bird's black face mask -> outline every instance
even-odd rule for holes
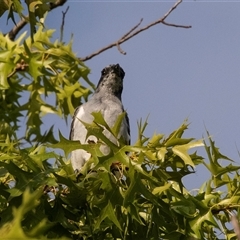
[[[119,64],[114,64],[116,65],[110,65],[104,68],[101,73],[101,77],[97,86],[96,92],[99,92],[100,88],[103,89],[105,89],[105,94],[109,93],[114,95],[121,99],[121,95],[123,88],[123,79],[125,75],[125,73],[123,69],[121,68]]]
[[[119,64],[115,64],[117,65],[110,65],[104,68],[101,73],[102,74],[102,78],[103,77],[112,72],[113,73],[114,73],[119,77],[122,79],[124,78],[125,74],[124,70],[121,68]]]

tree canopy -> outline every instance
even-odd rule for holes
[[[140,120],[138,124],[138,138],[134,144],[127,146],[122,143],[118,146],[109,141],[102,133],[103,128],[107,128],[113,135],[117,136],[121,124],[122,116],[118,118],[113,128],[109,128],[100,113],[94,113],[94,123],[85,125],[89,133],[98,136],[99,144],[84,144],[66,139],[60,132],[58,137],[53,134],[53,125],[45,132],[42,127],[44,115],[53,114],[67,120],[67,116],[73,113],[75,108],[86,100],[95,87],[88,78],[90,70],[82,60],[72,52],[72,41],[64,43],[60,40],[53,41],[51,37],[54,30],[44,28],[45,13],[63,5],[66,1],[37,1],[31,0],[25,1],[25,5],[17,0],[2,0],[0,7],[0,17],[6,16],[17,25],[8,33],[0,33],[0,180],[0,231],[2,239],[45,239],[49,238],[58,239],[206,239],[234,239],[238,237],[239,202],[240,198],[239,181],[239,167],[231,159],[221,153],[208,133],[208,141],[184,137],[188,127],[187,121],[167,136],[157,132],[151,137],[145,135],[146,121]],[[182,181],[185,176],[193,174],[199,165],[204,165],[209,172],[210,176],[203,185],[193,191],[186,189]],[[76,177],[69,160],[70,151],[81,148],[91,153],[91,158],[85,165],[81,175]],[[109,155],[103,157],[98,149],[102,141],[111,148]],[[120,177],[116,177],[111,171],[111,166],[116,160],[120,162],[119,169]],[[201,147],[205,149],[208,159],[199,156],[196,150]],[[30,25],[29,33],[21,33],[21,25]],[[162,23],[181,1],[178,1],[162,19]],[[122,41],[137,28],[137,26],[124,36]],[[26,5],[28,14],[24,15],[23,10]],[[26,118],[26,127],[21,123]],[[121,42],[112,44],[118,47]],[[50,96],[55,101],[49,100]]]

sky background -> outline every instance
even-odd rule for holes
[[[240,116],[239,105],[240,85],[239,81],[240,75],[240,1],[184,1],[171,13],[166,22],[185,25],[191,25],[192,29],[175,28],[159,24],[143,32],[121,45],[122,49],[127,52],[127,56],[120,54],[117,48],[113,48],[84,63],[92,70],[89,79],[97,85],[101,70],[107,65],[119,63],[126,73],[124,81],[123,103],[129,115],[131,127],[132,144],[137,140],[137,121],[148,118],[148,126],[144,135],[151,137],[154,132],[159,133],[169,134],[183,123],[184,119],[188,118],[191,124],[185,136],[199,139],[206,136],[206,129],[208,130],[222,153],[235,160],[236,164],[240,164],[238,153],[240,146],[240,125],[239,120]],[[174,5],[175,1],[73,1],[69,0],[65,5],[48,14],[45,26],[49,28],[57,28],[54,38],[59,38],[63,11],[70,7],[65,19],[64,39],[67,43],[73,34],[73,48],[78,57],[83,57],[119,39],[143,18],[142,27],[160,18]],[[196,167],[196,174],[184,179],[188,189],[199,188],[202,183],[208,179],[209,175],[203,167]],[[57,134],[59,128],[64,136],[68,137],[70,125],[66,126],[64,120],[52,118],[53,123],[56,123],[55,131]],[[6,19],[0,19],[0,30],[5,31],[10,29],[11,23],[6,27]],[[199,153],[204,154],[203,148]]]

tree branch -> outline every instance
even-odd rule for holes
[[[19,32],[27,23],[26,19],[24,18],[22,18],[12,29],[8,34],[8,35],[10,39],[10,40],[14,41],[14,40],[16,36]]]
[[[119,52],[125,55],[127,53],[120,48],[120,44],[125,42],[138,34],[156,25],[161,23],[168,26],[183,28],[191,28],[191,26],[182,25],[166,23],[165,20],[171,13],[171,12],[175,10],[180,3],[182,3],[182,0],[178,0],[170,10],[161,18],[151,23],[144,27],[137,30],[136,30],[142,22],[143,19],[139,20],[141,21],[129,31],[125,34],[118,40],[117,41],[112,43],[85,57],[81,58],[78,59],[81,61],[85,61],[89,60],[99,54],[115,46],[118,48]]]
[[[28,19],[29,16],[26,16],[20,20],[12,29],[12,30],[8,32],[8,33],[10,40],[14,41],[14,40],[16,36],[23,28],[28,22],[26,19]],[[57,0],[53,3],[50,3],[49,10],[50,11],[60,6],[64,5],[67,1],[68,0]]]
[[[62,11],[62,22],[60,30],[60,42],[62,42],[63,38],[64,27],[65,21],[65,17],[69,9],[69,5],[65,11]]]
[[[125,38],[130,34],[137,28],[138,28],[139,25],[140,27],[141,22],[142,24],[143,18],[141,18],[140,22],[129,31],[120,38],[120,39],[124,39]],[[125,56],[126,54],[126,52],[122,50],[119,44],[119,42],[117,42],[117,45],[116,45],[120,53],[124,54]]]
[[[176,24],[166,23],[168,22],[163,21],[162,24],[173,27],[184,28],[191,28],[191,26],[182,25]]]

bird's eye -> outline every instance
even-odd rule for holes
[[[105,75],[106,73],[106,69],[105,67],[102,71],[102,75]]]

